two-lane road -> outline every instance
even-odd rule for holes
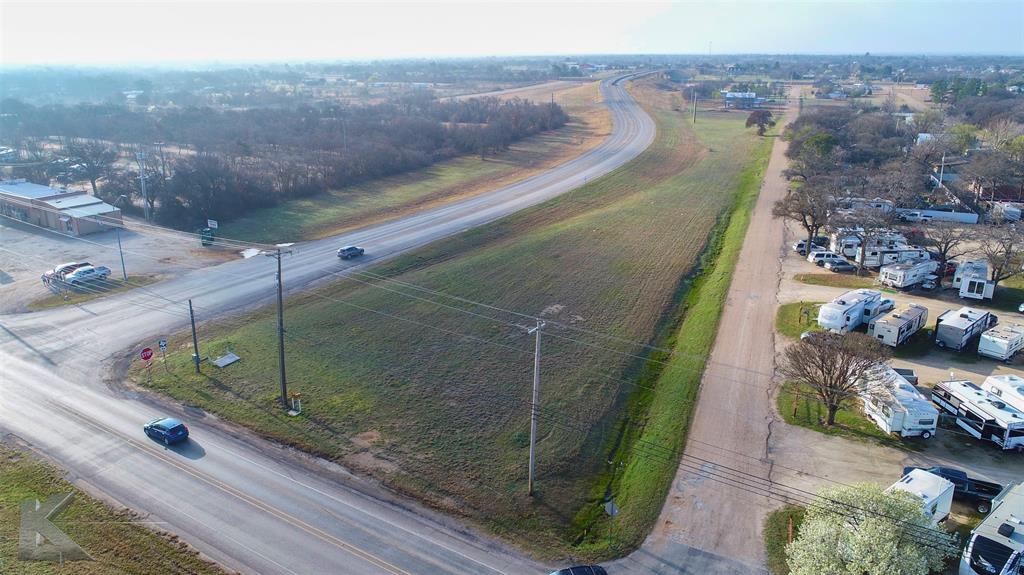
[[[193,298],[202,320],[268,301],[274,292],[274,261],[260,256],[190,272],[165,282],[81,305],[30,314],[0,316],[0,431],[17,435],[62,466],[79,485],[147,515],[147,519],[176,534],[224,566],[248,573],[308,574],[313,573],[542,573],[543,567],[448,518],[401,499],[327,463],[281,448],[191,409],[181,410],[135,393],[111,391],[104,383],[112,359],[128,347],[187,328],[185,301]],[[295,254],[284,259],[284,276],[291,291],[350,268],[390,257],[548,200],[621,166],[642,152],[654,138],[655,124],[616,81],[604,81],[600,90],[613,115],[613,132],[600,146],[548,172],[482,195],[329,239],[294,246]],[[190,424],[193,440],[181,447],[167,448],[144,437],[140,426],[153,416],[168,412],[178,414]],[[368,258],[356,264],[339,262],[333,253],[343,242],[366,246]]]

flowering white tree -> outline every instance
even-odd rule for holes
[[[786,547],[787,562],[793,575],[924,575],[942,568],[944,559],[957,553],[955,536],[932,528],[929,519],[923,512],[920,502],[912,495],[901,491],[886,494],[880,486],[869,484],[823,489],[812,506],[808,508],[797,538]]]

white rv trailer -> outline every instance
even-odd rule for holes
[[[829,235],[831,251],[852,258],[858,253],[861,242],[861,238],[856,234],[861,233],[861,229],[840,229]],[[907,238],[899,232],[889,231],[874,234],[868,238],[868,248],[877,247],[890,248],[907,243]]]
[[[1024,484],[1009,484],[992,502],[991,511],[979,525],[973,529],[960,561],[958,575],[1019,575],[1024,572]]]
[[[998,397],[1003,401],[1021,411],[1024,412],[1024,378],[1011,374],[990,376],[983,383],[982,387],[988,392]]]
[[[911,261],[916,260],[925,260],[930,259],[930,254],[924,249],[916,246],[904,245],[899,245],[892,247],[868,247],[862,255],[859,249],[855,257],[856,261],[866,267],[873,268],[891,264]]]
[[[967,261],[958,266],[953,278],[952,287],[958,289],[960,297],[981,300],[993,298],[995,284],[989,280],[987,261]]]
[[[982,333],[979,341],[978,354],[1000,360],[1007,361],[1024,346],[1024,325],[1016,324],[1000,325]]]
[[[885,490],[886,492],[903,491],[911,494],[919,501],[925,514],[930,518],[932,527],[936,526],[947,518],[951,510],[954,491],[954,484],[946,479],[922,469],[915,468],[905,475],[898,481]]]
[[[880,268],[878,279],[881,284],[896,288],[907,288],[923,282],[938,269],[938,260],[928,260],[910,261],[887,265]]]
[[[828,331],[839,333],[847,333],[876,315],[875,311],[882,302],[881,291],[867,289],[850,290],[820,307],[817,320],[820,327]]]
[[[938,410],[912,385],[903,377],[887,365],[882,365],[865,377],[860,396],[863,403],[865,412],[883,431],[905,437],[921,437],[928,440],[935,433],[939,414]]]
[[[1024,452],[1024,413],[984,390],[973,382],[963,380],[940,382],[933,387],[931,401],[956,418],[956,424],[974,437],[995,443],[1005,450],[1017,449]]]
[[[937,319],[935,333],[935,342],[938,347],[951,349],[955,351],[960,351],[975,337],[996,324],[998,320],[997,316],[985,311],[967,307],[963,307],[958,310],[949,310],[941,314]]]
[[[873,318],[868,322],[867,334],[884,344],[895,347],[901,344],[918,331],[926,324],[928,317],[928,311],[926,307],[915,304],[911,304],[890,314]]]

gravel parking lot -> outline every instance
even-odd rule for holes
[[[87,261],[95,265],[104,265],[111,269],[113,278],[122,278],[116,231],[111,231],[74,238],[5,219],[0,219],[0,313],[25,312],[29,303],[53,295],[40,281],[40,275],[61,263],[72,261]],[[202,248],[194,237],[169,230],[143,234],[129,230],[122,230],[121,237],[126,269],[129,275],[173,275],[181,271],[212,264],[239,256],[232,251],[214,248]]]

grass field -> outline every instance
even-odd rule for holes
[[[61,477],[57,470],[37,460],[29,454],[0,444],[0,535],[0,572],[9,575],[51,575],[178,574],[217,574],[224,573],[215,565],[205,561],[175,538],[158,534],[143,526],[138,518],[127,512],[113,510],[75,488]],[[17,556],[20,506],[23,501],[36,499],[41,501],[52,495],[74,493],[74,501],[53,520],[54,525],[92,556],[93,561],[68,562],[63,565],[45,562],[18,561]]]
[[[112,277],[104,282],[97,282],[89,287],[87,291],[80,291],[72,290],[64,294],[52,294],[29,303],[28,308],[32,310],[39,310],[82,303],[101,297],[116,293],[127,291],[153,283],[158,280],[161,276],[149,274],[150,275],[129,275],[127,281]]]
[[[793,339],[798,339],[801,334],[806,331],[819,331],[816,320],[818,308],[823,302],[794,302],[779,306],[776,318],[776,330],[783,335]]]
[[[875,286],[873,278],[863,276],[859,277],[852,274],[827,272],[829,273],[794,274],[794,280],[807,284],[854,289],[865,288],[871,288]]]
[[[823,425],[828,412],[825,406],[814,398],[812,390],[793,383],[786,383],[778,393],[776,401],[779,412],[787,423],[807,428],[826,434],[876,442],[891,447],[907,450],[915,450],[916,444],[911,440],[902,440],[883,431],[862,412],[859,400],[855,400],[850,409],[840,409],[836,415],[836,424],[832,426]]]
[[[774,575],[786,575],[790,573],[786,560],[785,548],[790,540],[790,527],[792,523],[792,536],[794,540],[799,532],[799,527],[803,520],[805,508],[792,505],[787,505],[770,513],[766,519],[763,534],[766,551],[768,569]]]
[[[174,340],[170,374],[154,372],[154,388],[249,426],[270,437],[340,461],[445,510],[474,519],[545,557],[606,557],[638,545],[660,508],[675,464],[648,460],[628,448],[636,438],[662,442],[675,454],[681,447],[706,352],[710,349],[724,297],[772,142],[744,129],[745,114],[706,114],[694,129],[684,113],[671,111],[671,95],[644,84],[633,90],[658,123],[658,136],[650,148],[628,165],[565,196],[386,263],[373,271],[394,279],[495,306],[489,309],[389,282],[373,287],[346,280],[288,302],[285,316],[291,387],[304,394],[304,415],[288,419],[275,407],[274,312],[269,308],[225,325],[201,326],[205,356],[230,348],[244,359],[223,371],[192,375],[186,337]],[[500,309],[542,316],[566,327],[550,325],[543,332],[537,493],[533,499],[525,497],[533,339],[523,330],[533,322]],[[641,345],[632,342],[651,342],[684,350],[696,356],[672,356],[663,372]],[[615,490],[622,512],[611,529],[599,514],[606,490]],[[580,329],[611,335],[602,338]]]
[[[482,160],[478,155],[467,155],[440,162],[424,169],[353,185],[308,198],[292,200],[275,207],[256,211],[236,220],[222,223],[219,232],[223,237],[270,243],[315,239],[337,234],[350,229],[488,191],[526,178],[581,154],[599,144],[611,130],[610,112],[602,105],[597,83],[589,83],[556,91],[555,98],[571,117],[570,123],[558,130],[534,136],[513,144],[510,149]],[[547,101],[549,94],[545,93],[542,98]]]

